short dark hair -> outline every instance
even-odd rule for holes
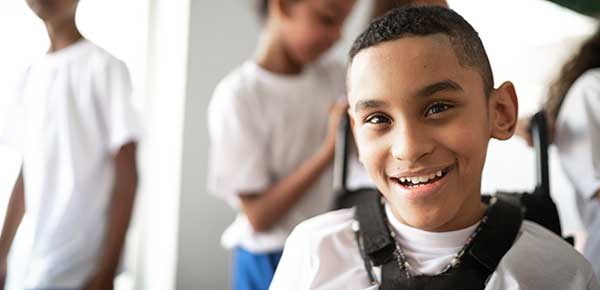
[[[411,6],[393,9],[379,18],[373,20],[365,31],[358,36],[349,52],[350,62],[362,50],[384,42],[391,41],[408,36],[425,36],[440,33],[447,35],[460,64],[464,66],[472,67],[478,70],[483,80],[484,92],[488,97],[494,86],[493,75],[487,54],[477,32],[464,18],[454,11],[448,8],[433,6]]]

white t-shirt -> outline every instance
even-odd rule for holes
[[[57,52],[48,54],[33,63],[26,71],[18,87],[16,101],[19,108],[13,111],[22,113],[18,118],[13,114],[11,130],[0,132],[0,142],[11,145],[18,145],[23,155],[23,166],[25,189],[26,218],[32,226],[33,242],[29,260],[26,264],[24,287],[30,289],[80,288],[89,278],[100,260],[100,249],[105,236],[109,207],[115,176],[113,156],[123,145],[137,140],[139,135],[139,124],[131,102],[132,91],[128,69],[125,64],[87,40],[82,40]],[[22,126],[13,121],[20,119]]]
[[[558,149],[561,162],[566,174],[576,190],[576,199],[582,221],[588,232],[584,254],[591,262],[597,275],[600,276],[600,198],[594,198],[594,194],[600,189],[600,68],[589,70],[579,77],[567,93],[556,122],[555,143]]]
[[[210,159],[208,181],[208,191],[224,198],[235,208],[239,207],[238,194],[260,192],[269,188],[274,182],[291,174],[302,164],[316,153],[324,141],[327,133],[328,113],[330,106],[345,95],[344,79],[345,71],[342,65],[329,61],[322,61],[308,67],[298,76],[285,76],[272,73],[249,61],[226,76],[216,88],[208,110],[208,123],[210,135]],[[306,219],[325,212],[331,208],[333,199],[332,184],[332,171],[329,167],[313,184],[294,207],[270,231],[262,233],[254,232],[245,215],[241,212],[223,235],[222,242],[226,248],[240,246],[252,252],[267,252],[281,250],[288,235],[297,224]]]
[[[322,215],[301,223],[292,233],[286,243],[284,252],[270,287],[271,290],[328,290],[376,290],[377,286],[371,285],[352,230],[354,209],[344,209]],[[503,258],[487,284],[485,290],[553,290],[576,289],[599,290],[594,274],[588,262],[569,245],[553,234],[535,223],[524,221],[519,236],[512,247]],[[397,232],[418,235],[409,239],[416,241],[435,236],[438,242],[430,242],[431,246],[424,244],[418,247],[412,247],[411,256],[424,258],[420,270],[436,272],[447,264],[448,252],[458,252],[457,243],[475,228],[463,231],[435,234],[398,226],[399,222],[390,214],[391,224]],[[426,256],[437,251],[443,257],[439,259]],[[444,245],[449,249],[443,250]]]

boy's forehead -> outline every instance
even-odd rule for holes
[[[351,105],[356,102],[357,98],[371,98],[386,94],[411,95],[424,86],[440,81],[451,80],[458,83],[465,78],[465,71],[473,71],[461,65],[447,36],[442,34],[435,34],[427,36],[409,36],[386,42],[364,49],[355,56],[349,69],[347,78],[348,84],[348,91]]]

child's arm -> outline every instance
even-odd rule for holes
[[[258,232],[267,231],[283,217],[300,199],[306,191],[328,166],[333,159],[335,144],[335,135],[342,116],[346,113],[347,104],[341,102],[335,104],[332,108],[330,112],[328,135],[320,149],[312,157],[307,160],[296,170],[291,174],[277,181],[269,188],[266,191],[258,193],[240,193],[241,206],[249,221],[254,230]]]
[[[297,170],[288,176],[281,179],[263,193],[242,193],[239,195],[242,209],[246,215],[251,225],[255,231],[260,232],[267,231],[290,210],[303,195],[307,189],[319,176],[329,164],[333,157],[332,146],[324,144],[320,150],[309,159],[302,164]]]
[[[87,290],[105,290],[113,288],[113,282],[119,263],[125,240],[133,208],[138,179],[136,161],[136,143],[129,143],[121,147],[117,154],[113,157],[115,164],[115,183],[112,195],[111,206],[109,212],[109,222],[107,225],[105,238],[97,271],[84,289]]]
[[[2,231],[0,238],[0,290],[5,289],[5,282],[7,271],[7,260],[9,252],[18,228],[24,215],[25,211],[24,191],[23,172],[21,170],[12,192],[8,206]]]

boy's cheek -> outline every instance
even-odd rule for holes
[[[455,156],[458,166],[458,186],[461,186],[462,190],[469,192],[474,191],[479,191],[480,182],[482,175],[483,168],[485,163],[487,144],[483,144],[481,140],[477,140],[471,139],[471,143],[466,143],[466,141],[458,139],[458,142],[465,142],[459,146],[455,146]],[[473,182],[478,180],[479,182]]]
[[[357,142],[357,146],[359,151],[359,158],[362,164],[363,164],[370,172],[373,167],[374,160],[374,156],[373,147],[366,144],[361,144]]]
[[[487,127],[480,121],[477,123],[473,123],[477,120],[464,119],[463,121],[452,124],[452,126],[438,130],[439,134],[439,140],[443,142],[448,148],[457,153],[466,155],[477,154],[482,151],[486,150],[489,139],[489,133],[486,129]],[[481,126],[473,126],[473,124],[481,124]]]
[[[361,162],[365,167],[369,175],[377,185],[385,179],[385,175],[386,161],[392,156],[388,156],[388,152],[385,148],[385,146],[374,140],[372,141],[366,140],[365,142],[361,142],[357,141],[357,145],[359,149],[359,158]]]

